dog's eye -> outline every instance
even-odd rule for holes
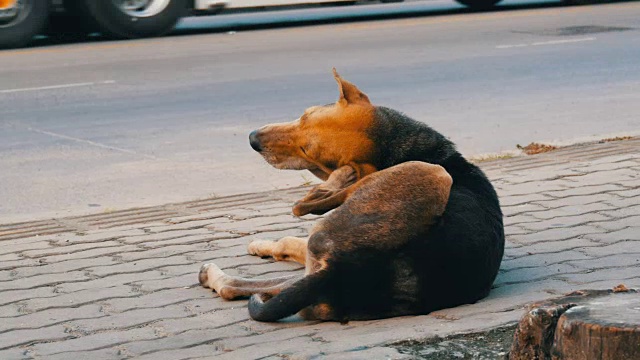
[[[304,147],[300,147],[301,151],[306,155],[307,155],[306,150],[305,151]]]

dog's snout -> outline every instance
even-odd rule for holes
[[[249,138],[250,144],[253,149],[258,152],[260,152],[262,149],[260,142],[258,139],[258,130],[254,130],[249,134]]]

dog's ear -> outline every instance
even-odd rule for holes
[[[367,95],[362,92],[353,84],[346,80],[342,79],[335,68],[333,68],[333,74],[336,81],[337,81],[340,94],[340,99],[339,97],[338,103],[344,105],[356,103],[361,103],[370,104],[370,101]]]

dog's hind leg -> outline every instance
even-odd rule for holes
[[[255,240],[248,245],[248,252],[250,255],[254,255],[262,257],[273,257],[276,261],[287,260],[294,261],[304,265],[307,254],[307,245],[308,239],[288,236],[276,241],[262,240]]]
[[[269,279],[248,279],[225,274],[217,265],[210,263],[202,266],[199,275],[199,281],[202,286],[206,288],[211,288],[225,300],[232,300],[243,297],[249,296],[256,293],[267,294],[271,296],[276,296],[282,290],[303,277],[303,275],[292,275]]]

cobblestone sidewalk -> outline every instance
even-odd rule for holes
[[[505,216],[508,247],[495,288],[488,298],[476,304],[444,310],[427,315],[346,324],[297,322],[266,324],[249,320],[245,301],[226,302],[197,284],[198,266],[211,260],[232,273],[250,276],[271,276],[301,271],[301,266],[284,262],[277,263],[246,255],[246,246],[253,238],[274,239],[287,235],[305,235],[315,218],[298,219],[290,215],[291,203],[303,195],[305,188],[194,201],[185,203],[45,221],[0,225],[0,359],[123,359],[133,357],[144,359],[192,359],[199,358],[242,359],[321,358],[340,359],[372,359],[405,357],[387,344],[397,341],[486,329],[513,322],[522,315],[524,304],[583,288],[610,288],[622,282],[631,287],[640,287],[640,139],[578,146],[540,155],[481,164],[498,189]]]

